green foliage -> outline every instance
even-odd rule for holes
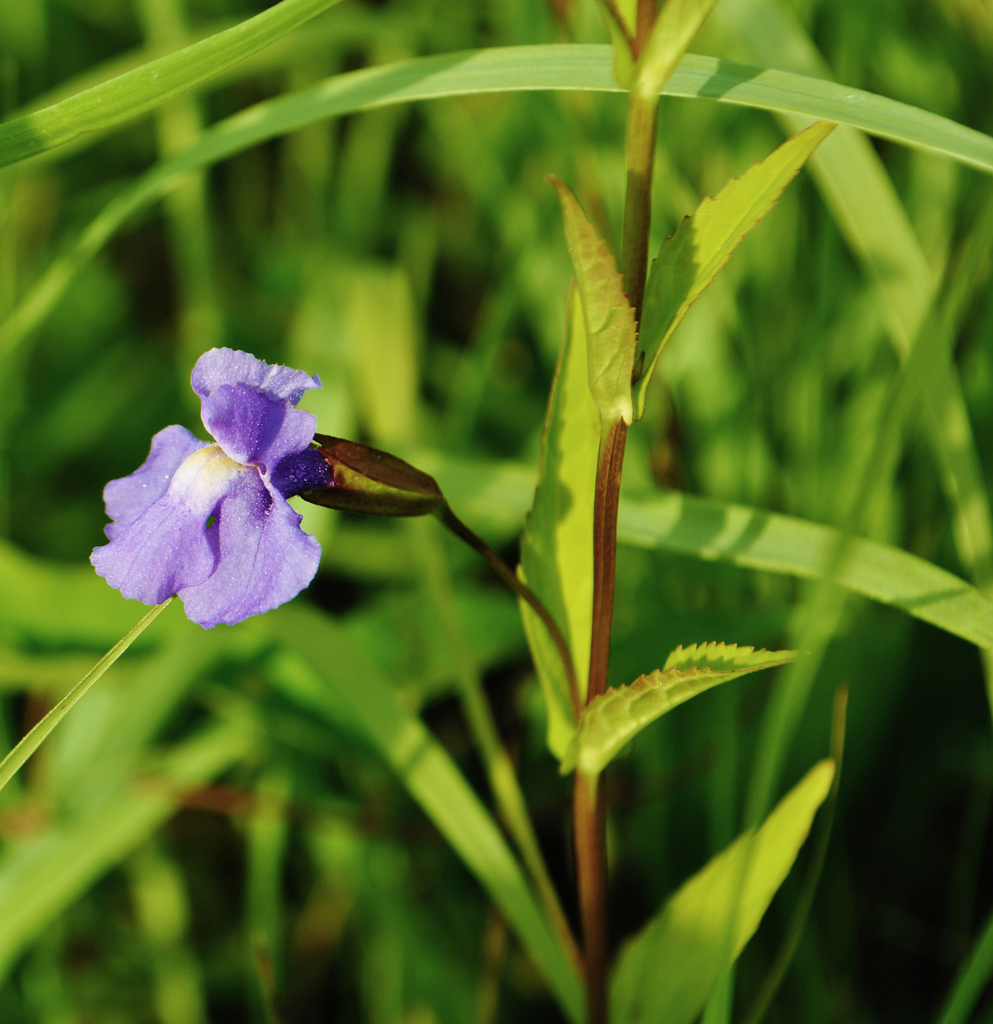
[[[621,420],[629,424],[633,418],[631,380],[637,334],[634,312],[628,302],[612,254],[587,217],[575,196],[563,182],[553,176],[552,180],[562,205],[566,234],[584,313],[589,389],[601,417],[601,431]]]
[[[69,142],[82,134],[108,128],[153,109],[172,97],[193,88],[261,49],[329,7],[339,0],[282,0],[275,7],[224,32],[137,68],[107,82],[0,127],[0,166],[16,162]]]
[[[521,542],[521,574],[558,622],[570,647],[581,697],[585,698],[589,671],[592,601],[593,500],[600,431],[599,415],[588,386],[585,321],[579,291],[573,286],[568,299],[566,332],[552,386],[542,439],[542,453],[533,507],[528,515]],[[557,758],[561,758],[575,731],[575,715],[565,672],[551,638],[532,609],[521,600],[522,617],[548,713],[548,747]]]
[[[808,833],[816,811],[827,796],[835,770],[834,762],[826,759],[818,764],[787,794],[754,834],[746,833],[679,888],[649,924],[621,952],[612,985],[612,1008],[616,1024],[691,1024],[704,1005],[711,988],[724,967],[735,960],[759,924],[770,902],[786,877]]]
[[[989,488],[993,410],[986,195],[993,151],[983,99],[993,88],[993,30],[981,4],[722,1],[661,90],[651,251],[702,201],[816,118],[840,125],[687,315],[642,393],[644,416],[628,433],[611,668],[615,693],[677,646],[714,637],[805,654],[775,676],[740,680],[662,717],[606,767],[615,938],[658,935],[674,944],[641,960],[649,986],[680,980],[697,1013],[715,983],[707,1023],[749,1018],[804,894],[790,877],[727,978],[728,920],[751,860],[738,846],[704,876],[721,898],[701,909],[678,886],[748,824],[756,765],[767,757],[769,801],[824,754],[832,690],[851,681],[850,736],[837,812],[846,842],[830,842],[806,930],[766,1020],[918,1022],[987,1013],[989,714],[982,695],[993,638]],[[139,465],[154,431],[176,421],[201,431],[187,388],[191,361],[210,344],[229,344],[321,374],[325,389],[307,396],[322,431],[385,446],[436,477],[458,513],[512,561],[521,528],[524,572],[555,608],[582,677],[589,659],[589,510],[600,418],[588,389],[581,304],[574,293],[561,349],[569,264],[548,172],[568,180],[607,250],[620,251],[625,106],[607,33],[591,2],[390,0],[336,5],[234,65],[219,57],[151,89],[152,60],[181,68],[190,50],[319,6],[242,0],[24,0],[0,5],[0,140],[48,118],[51,148],[0,173],[0,756],[38,724],[146,611],[110,590],[85,562],[103,527],[102,485]],[[9,1022],[253,1020],[264,1012],[251,933],[261,934],[272,958],[272,1011],[288,1022],[318,1018],[412,1024],[580,1019],[580,983],[527,856],[543,859],[568,914],[575,882],[566,821],[572,793],[546,748],[565,752],[573,712],[544,633],[480,565],[426,521],[423,532],[307,507],[304,522],[324,546],[320,575],[292,609],[204,634],[171,608],[107,671],[0,793],[0,1021]],[[490,700],[498,761],[488,759],[465,715],[467,679]],[[644,920],[675,891],[700,946]],[[784,874],[800,840],[794,828],[770,844]],[[538,842],[518,858],[528,808]],[[827,575],[849,596],[818,603]],[[815,650],[802,627],[823,610]],[[635,963],[622,951],[615,995]],[[633,33],[636,3],[619,4]]]
[[[405,711],[389,687],[378,679],[375,670],[333,625],[315,613],[289,609],[267,616],[267,623],[288,645],[301,661],[283,661],[276,680],[294,701],[361,735],[390,764],[410,793],[480,881],[543,973],[565,1012],[577,1024],[582,1020],[582,996],[578,977],[538,907],[518,865],[495,824],[447,754],[418,719]]]
[[[563,774],[575,770],[591,776],[600,774],[614,757],[645,727],[669,711],[705,691],[733,679],[762,669],[781,665],[795,658],[796,652],[782,651],[773,652],[716,643],[677,648],[670,654],[663,668],[641,676],[629,685],[610,689],[593,700],[583,710],[576,732],[559,766]]]
[[[771,209],[787,185],[835,126],[820,121],[780,146],[775,152],[738,178],[732,179],[715,198],[706,197],[695,212],[681,221],[673,237],[664,243],[652,265],[646,288],[644,310],[638,338],[637,366],[642,369],[635,391],[636,415],[640,418],[644,413],[647,389],[663,349],[691,306],[730,258],[735,248]]]
[[[633,92],[645,97],[658,96],[672,77],[693,40],[715,5],[716,0],[668,0],[662,7],[646,45],[635,66],[631,87]]]
[[[169,598],[166,602],[152,608],[72,689],[62,700],[58,702],[0,762],[0,789],[4,788],[17,772],[39,747],[70,710],[105,673],[157,617],[173,599]]]

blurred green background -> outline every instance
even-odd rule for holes
[[[301,630],[329,630],[329,668],[360,689],[367,662],[431,728],[487,801],[486,781],[453,690],[467,655],[484,680],[568,912],[574,912],[568,786],[545,751],[543,712],[513,598],[432,522],[370,522],[300,505],[325,551],[318,579],[288,612],[205,633],[172,608],[83,702],[0,800],[0,1022],[188,1024],[284,1020],[420,1024],[561,1019],[539,978],[465,869],[347,716],[314,711],[292,637]],[[223,344],[320,374],[325,388],[304,400],[325,431],[394,450],[439,476],[457,512],[514,560],[563,323],[570,267],[549,172],[569,181],[606,237],[620,237],[625,101],[620,95],[551,93],[445,99],[320,122],[195,174],[120,230],[0,368],[0,686],[0,742],[10,746],[140,615],[92,574],[86,557],[103,536],[102,485],[137,468],[155,431],[178,421],[204,436],[188,374],[201,351]],[[664,356],[645,419],[632,430],[623,485],[631,497],[668,487],[837,524],[869,453],[900,354],[885,296],[888,268],[941,280],[982,222],[988,179],[941,158],[874,141],[913,231],[909,240],[883,234],[869,262],[852,247],[853,230],[804,171],[695,307]],[[993,761],[982,668],[975,648],[896,611],[852,597],[828,651],[784,775],[790,783],[827,749],[833,690],[851,683],[848,738],[838,815],[810,922],[768,1021],[916,1022],[932,1020],[993,901]],[[264,99],[355,68],[463,48],[608,39],[593,0],[349,0],[156,113],[0,171],[0,320],[116,194],[157,159],[190,145],[204,126]],[[693,51],[816,74],[814,45],[835,77],[993,133],[993,5],[987,0],[722,0]],[[648,919],[667,894],[737,833],[751,753],[773,679],[757,675],[705,695],[649,728],[609,773],[612,942],[618,943]],[[0,110],[5,118],[52,101],[259,12],[260,0],[8,0],[0,4]],[[611,679],[619,684],[660,665],[675,645],[712,640],[783,647],[803,590],[795,580],[682,556],[621,546]],[[781,142],[785,129],[769,114],[698,100],[662,100],[652,250],[696,204]],[[912,413],[898,461],[865,512],[867,533],[983,583],[981,557],[966,565],[921,416]],[[982,471],[993,468],[993,299],[982,260],[957,318],[954,352]],[[738,969],[738,1014],[749,1008],[779,945],[806,861],[803,853]]]

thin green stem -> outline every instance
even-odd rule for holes
[[[629,97],[628,126],[626,145],[627,188],[624,215],[621,262],[624,289],[635,312],[635,319],[640,322],[648,264],[648,249],[651,218],[651,195],[658,114],[658,96],[645,97],[632,92]]]
[[[503,581],[509,587],[532,607],[546,627],[557,649],[567,678],[574,710],[577,719],[581,710],[581,704],[577,679],[570,651],[562,633],[549,611],[532,590],[517,577],[496,552],[462,522],[447,504],[436,514],[440,521],[457,536],[476,550]]]
[[[455,659],[463,710],[484,762],[489,783],[502,820],[513,838],[559,939],[580,975],[583,971],[582,956],[548,872],[510,756],[501,739],[481,682],[478,666],[470,654],[462,625],[455,607],[450,578],[443,554],[418,521],[412,525],[419,531],[418,542],[424,555],[428,589]]]
[[[577,772],[575,777],[573,812],[577,879],[586,963],[588,1024],[607,1024],[609,1017],[607,997],[607,882],[605,793],[601,779],[590,779]],[[617,514],[628,424],[620,420],[602,424],[594,504],[592,637],[587,703],[603,693],[607,686],[616,571]],[[655,146],[658,99],[630,94],[626,146],[627,184],[621,258],[624,290],[640,321],[648,261],[648,244],[651,219],[651,191]],[[639,5],[639,34],[648,39],[654,19],[647,16],[652,5],[643,0]]]
[[[95,665],[72,690],[57,703],[21,740],[0,763],[0,790],[4,787],[71,709],[175,598],[171,597],[164,602],[154,607],[105,655]]]

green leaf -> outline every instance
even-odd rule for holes
[[[778,666],[795,659],[796,652],[758,650],[719,643],[679,647],[670,654],[663,669],[641,676],[630,685],[610,689],[593,700],[583,711],[577,731],[560,766],[561,773],[565,774],[575,769],[587,775],[598,775],[624,746],[649,724],[674,708],[706,690],[737,677],[766,668]]]
[[[667,0],[662,7],[646,46],[635,67],[632,91],[644,97],[657,97],[678,67],[690,44],[716,3],[716,0]]]
[[[691,217],[684,218],[671,238],[666,240],[652,266],[647,283],[636,365],[644,369],[635,386],[636,416],[643,417],[647,387],[664,347],[693,303],[730,258],[735,248],[772,208],[786,187],[817,147],[833,130],[836,125],[826,122],[817,122],[783,144],[739,178],[732,178],[715,198],[706,197]]]
[[[635,64],[632,53],[632,46],[636,30],[637,0],[597,0],[609,31],[614,52],[614,73],[617,84],[627,90],[632,84]]]
[[[620,92],[611,72],[611,47],[599,45],[549,45],[499,48],[427,57],[340,75],[252,107],[212,127],[191,149],[159,163],[114,199],[89,226],[67,254],[53,263],[0,328],[0,357],[14,349],[55,307],[71,281],[131,216],[169,192],[186,173],[212,165],[260,143],[323,119],[392,104],[480,93],[539,90],[583,90]],[[993,174],[993,138],[947,119],[895,101],[821,79],[758,68],[688,53],[663,91],[663,95],[706,98],[748,107],[805,115],[851,125],[880,137],[944,155]]]
[[[673,895],[655,918],[622,950],[612,979],[611,1003],[613,1024],[690,1024],[699,1014],[718,975],[732,963],[755,932],[771,900],[786,877],[808,833],[816,811],[827,796],[836,767],[829,758],[815,765],[793,790],[785,796],[754,835],[746,833],[687,882]]]
[[[67,143],[83,134],[121,123],[158,106],[173,96],[188,90],[244,59],[334,4],[339,0],[283,0],[272,8],[227,30],[140,67],[53,105],[0,126],[0,167]]]
[[[589,668],[592,614],[593,504],[600,430],[599,415],[587,383],[586,338],[582,304],[575,284],[568,296],[566,333],[550,395],[543,437],[537,488],[521,542],[521,574],[549,610],[562,631],[572,654],[581,696],[585,698]],[[575,730],[575,718],[565,673],[553,642],[535,612],[526,602],[520,601],[522,617],[548,711],[548,745],[555,757],[561,758]]]
[[[497,826],[444,748],[437,742],[420,720],[404,708],[397,694],[351,642],[347,634],[328,617],[300,606],[286,606],[267,615],[256,628],[268,630],[294,654],[280,662],[274,676],[288,697],[329,721],[355,731],[374,747],[397,774],[401,782],[483,886],[545,978],[567,1017],[575,1024],[581,1024],[584,1016],[582,988],[569,960],[540,909],[518,863]]]
[[[738,505],[673,493],[638,501],[622,500],[619,513],[618,540],[632,545],[674,551],[709,560],[719,560],[759,570],[814,579],[822,579],[828,559],[838,543],[839,532],[821,524]],[[843,563],[835,567],[831,580],[847,589],[904,611],[983,648],[993,648],[993,603],[962,579],[921,558],[892,546],[861,538],[849,538]]]
[[[589,388],[601,416],[601,429],[620,420],[630,424],[633,416],[631,381],[637,335],[634,312],[623,289],[621,275],[617,272],[613,256],[588,219],[577,199],[568,187],[556,177],[550,176],[562,205],[566,234],[582,301],[586,330]]]
[[[617,540],[628,545],[672,551],[710,561],[722,561],[757,570],[812,579],[823,577],[825,563],[838,542],[838,531],[825,525],[745,506],[671,491],[643,499],[621,498]],[[832,581],[854,592],[903,611],[986,649],[993,649],[993,602],[964,580],[926,560],[890,545],[861,538],[850,538],[845,559],[835,570]],[[489,472],[484,464],[449,461],[436,454],[418,456],[418,464],[428,466],[447,494],[457,492],[467,519],[499,524],[509,532],[525,515],[534,470],[509,463],[492,463]]]

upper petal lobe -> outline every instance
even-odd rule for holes
[[[191,383],[194,390],[201,398],[205,398],[221,386],[244,384],[276,401],[284,401],[296,405],[306,390],[322,387],[319,378],[282,365],[272,366],[243,351],[226,348],[214,348],[202,355],[197,362],[192,373]]]
[[[202,400],[202,417],[204,424],[229,457],[240,463],[258,466],[266,476],[287,455],[299,453],[309,445],[316,429],[316,417],[285,402],[274,401],[245,384],[220,386]]]

